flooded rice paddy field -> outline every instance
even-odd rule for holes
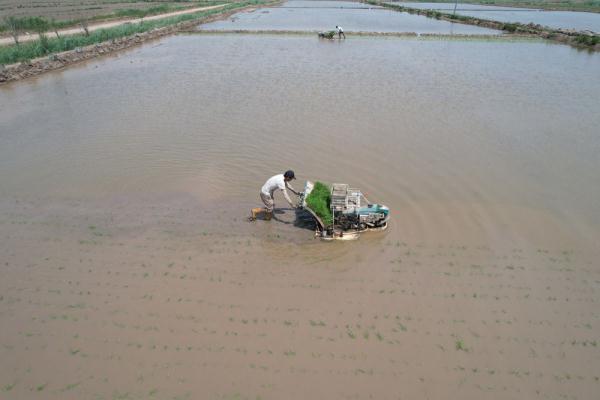
[[[598,138],[600,89],[600,56],[545,42],[478,41],[357,38],[331,42],[303,36],[207,34],[170,37],[120,54],[0,89],[0,395],[5,398],[86,399],[301,399],[494,398],[593,399],[600,389],[599,246],[600,231]],[[391,208],[394,218],[387,233],[365,235],[355,242],[327,243],[316,240],[305,215],[281,208],[275,221],[245,222],[250,208],[259,204],[258,191],[266,177],[289,168],[296,169],[298,189],[305,179],[348,182]]]
[[[325,31],[335,29],[336,25],[342,26],[346,32],[402,32],[452,34],[502,34],[497,30],[441,21],[418,15],[413,15],[353,2],[317,1],[296,1],[292,0],[284,3],[281,7],[264,8],[251,12],[237,14],[225,21],[218,21],[200,26],[200,29],[215,30],[274,30],[297,31]]]
[[[565,11],[551,11],[536,9],[530,9],[509,7],[487,6],[461,3],[457,5],[456,13],[462,15],[503,22],[514,22],[526,24],[533,23],[557,29],[589,30],[595,32],[600,32],[600,13]],[[454,3],[418,3],[393,1],[389,4],[395,4],[407,7],[423,9],[432,9],[450,13],[454,11]]]

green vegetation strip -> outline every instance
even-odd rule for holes
[[[15,63],[21,61],[28,61],[32,59],[55,53],[66,51],[102,42],[125,37],[143,32],[205,17],[252,5],[259,5],[267,3],[263,0],[248,0],[242,2],[230,4],[220,8],[196,12],[196,13],[185,14],[153,21],[145,21],[133,24],[126,24],[111,28],[97,30],[92,32],[88,35],[83,34],[68,36],[57,38],[50,38],[45,35],[41,35],[39,40],[11,46],[0,47],[0,63],[5,65]]]
[[[193,8],[223,4],[227,1],[200,1],[196,2],[185,2],[186,6],[180,5],[175,6],[173,5],[163,4],[143,9],[120,9],[108,14],[98,15],[87,18],[68,20],[63,20],[49,19],[37,16],[33,17],[29,16],[27,17],[5,16],[0,23],[0,33],[5,32],[9,32],[13,29],[20,31],[44,32],[48,31],[61,29],[69,27],[73,27],[85,22],[92,22],[126,17],[131,18],[138,18],[183,10]]]
[[[329,186],[321,182],[316,181],[313,189],[306,199],[306,204],[323,222],[326,227],[333,223],[333,218],[330,207],[331,199],[331,191]]]

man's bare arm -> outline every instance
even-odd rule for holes
[[[293,208],[297,207],[296,206],[292,201],[289,196],[287,192],[287,190],[283,189],[282,191],[286,200],[291,207]]]
[[[291,190],[290,191],[296,195],[300,195],[300,193],[295,190],[288,182],[285,182],[287,188]]]

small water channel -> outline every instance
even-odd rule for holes
[[[457,14],[479,18],[504,22],[516,22],[525,24],[532,23],[538,24],[552,28],[583,30],[587,30],[596,32],[600,32],[600,13],[562,11],[551,11],[536,9],[507,7],[489,6],[475,4],[459,3],[456,9]],[[426,3],[404,2],[393,1],[389,3],[403,6],[422,9],[435,10],[452,13],[454,10],[454,3]]]
[[[402,32],[452,34],[500,34],[500,31],[484,28],[435,20],[423,16],[401,13],[383,8],[352,2],[302,1],[296,1],[292,0],[284,3],[281,7],[264,8],[249,12],[241,12],[224,21],[218,21],[200,26],[200,29],[215,30],[272,30],[295,31],[320,31],[333,30],[336,25],[340,25],[348,32],[364,31],[369,32]]]

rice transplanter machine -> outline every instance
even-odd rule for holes
[[[352,188],[347,184],[336,183],[331,186],[330,210],[332,215],[332,224],[326,225],[323,221],[306,203],[306,197],[310,194],[314,187],[313,182],[307,181],[301,199],[301,206],[310,213],[315,219],[317,224],[316,235],[325,240],[350,240],[358,238],[361,233],[369,231],[382,231],[387,228],[390,216],[388,207],[384,205],[369,202],[364,195],[359,189]]]

